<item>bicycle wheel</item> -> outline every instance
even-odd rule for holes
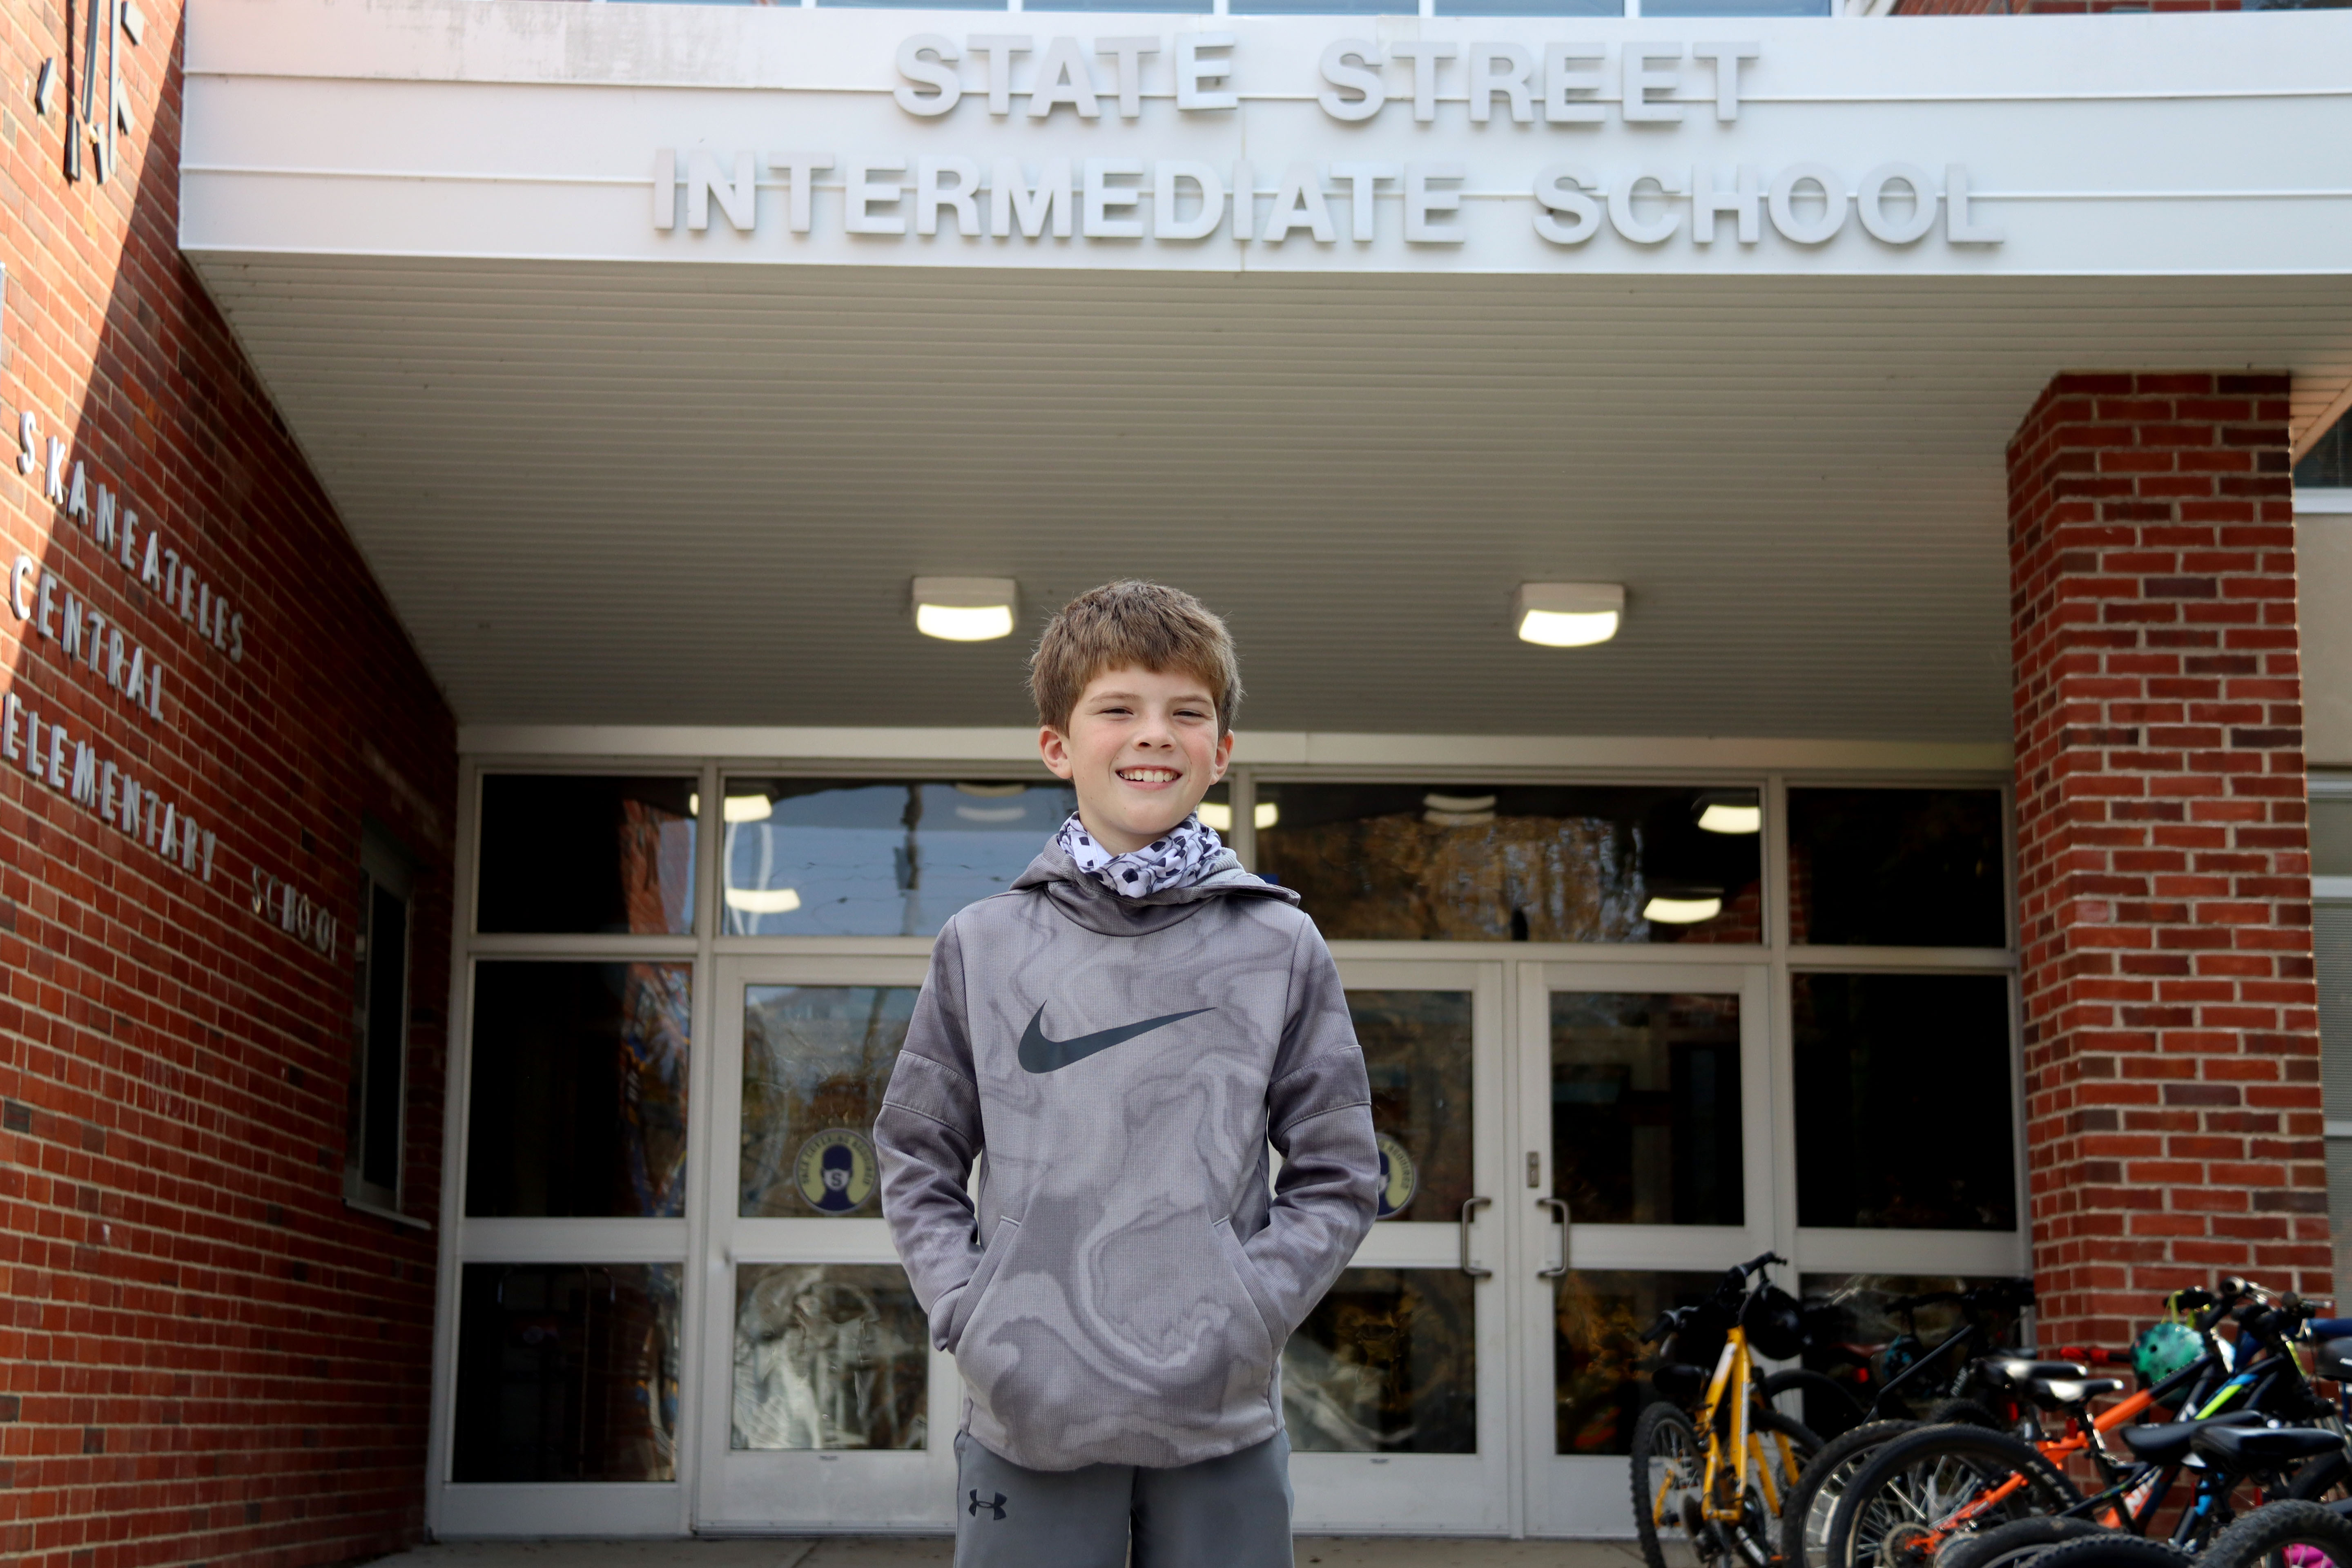
[[[1669,1564],[1664,1548],[1667,1539],[1680,1540],[1696,1552],[1702,1563],[1712,1559],[1720,1549],[1712,1530],[1706,1529],[1700,1505],[1700,1489],[1705,1459],[1692,1422],[1679,1408],[1663,1402],[1645,1405],[1637,1417],[1631,1440],[1632,1500],[1640,1544],[1648,1568],[1681,1568],[1681,1563]]]
[[[2081,1500],[2079,1491],[2031,1445],[2003,1433],[1963,1425],[1924,1427],[1886,1445],[1856,1474],[1832,1514],[1823,1542],[1830,1568],[1924,1568],[1955,1529],[1974,1531],[2033,1514],[2057,1512]],[[1986,1500],[2016,1474],[2025,1484],[1993,1504]]]
[[[1936,1558],[1935,1568],[2017,1568],[2060,1544],[2108,1532],[2106,1528],[2087,1519],[2062,1516],[2040,1516],[2013,1521],[1954,1539]]]
[[[2200,1562],[2219,1568],[2352,1568],[2352,1522],[2329,1507],[2305,1500],[2288,1500],[2261,1507],[2237,1521],[2217,1535]]]
[[[1863,1423],[1868,1412],[1845,1386],[1822,1372],[1790,1368],[1762,1379],[1759,1386],[1760,1395],[1769,1405],[1781,1394],[1793,1392],[1804,1397],[1802,1420],[1825,1440],[1832,1440]]]
[[[2109,1531],[2053,1547],[2032,1558],[2032,1568],[2189,1568],[2192,1563],[2201,1565],[2202,1560],[2167,1542],[2155,1541],[2116,1531]]]
[[[1790,1568],[1827,1568],[1826,1535],[1831,1515],[1849,1483],[1874,1454],[1890,1441],[1917,1428],[1920,1424],[1905,1418],[1865,1423],[1830,1440],[1808,1466],[1783,1510],[1780,1556]]]
[[[1940,1400],[1929,1407],[1923,1424],[1955,1424],[1974,1426],[1995,1430],[2007,1430],[2007,1424],[1991,1409],[1974,1400],[1963,1397]]]
[[[1763,1489],[1751,1480],[1738,1500],[1738,1519],[1713,1521],[1717,1539],[1729,1556],[1750,1568],[1769,1568],[1774,1562],[1787,1509],[1806,1467],[1823,1447],[1820,1438],[1802,1424],[1767,1409],[1757,1409],[1750,1416],[1755,1433],[1760,1439],[1770,1483],[1771,1500],[1768,1503]],[[1776,1435],[1789,1440],[1785,1458]],[[1727,1510],[1731,1500],[1727,1494],[1717,1500]],[[1740,1471],[1734,1470],[1724,1478],[1727,1483]]]
[[[2286,1493],[2286,1499],[2327,1503],[2352,1496],[2352,1464],[2343,1453],[2330,1453],[2311,1460],[2294,1477]]]

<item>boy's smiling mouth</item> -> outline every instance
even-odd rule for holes
[[[1152,766],[1121,768],[1115,771],[1121,782],[1139,784],[1164,784],[1175,783],[1181,776],[1178,771],[1167,768]]]

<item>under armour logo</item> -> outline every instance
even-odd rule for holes
[[[969,1491],[968,1513],[976,1519],[983,1509],[988,1510],[992,1518],[1001,1521],[1005,1516],[1006,1496],[1000,1492],[993,1494],[992,1501],[983,1501],[976,1489]]]

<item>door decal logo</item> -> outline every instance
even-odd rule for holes
[[[878,1166],[872,1145],[863,1134],[854,1130],[835,1128],[817,1133],[803,1143],[794,1162],[794,1184],[803,1199],[814,1209],[827,1215],[849,1214],[871,1200],[877,1184]]]
[[[1042,1004],[1031,1019],[1018,1046],[1018,1059],[1023,1069],[1033,1074],[1050,1073],[1117,1045],[1179,1021],[1213,1010],[1202,1008],[1164,1016],[1063,1040],[1051,1039],[1044,1034],[1041,1024],[1045,1008]]]
[[[1402,1142],[1389,1133],[1379,1133],[1376,1139],[1380,1157],[1381,1184],[1378,1194],[1377,1219],[1387,1219],[1401,1212],[1412,1202],[1417,1189],[1417,1170],[1414,1163]]]

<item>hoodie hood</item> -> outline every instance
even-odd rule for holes
[[[1271,898],[1296,906],[1299,900],[1297,891],[1272,884],[1244,869],[1232,848],[1223,849],[1202,878],[1188,885],[1135,898],[1118,896],[1079,868],[1058,845],[1050,842],[1012,885],[1013,890],[1042,889],[1060,913],[1084,928],[1108,936],[1139,936],[1181,923],[1216,898]]]

